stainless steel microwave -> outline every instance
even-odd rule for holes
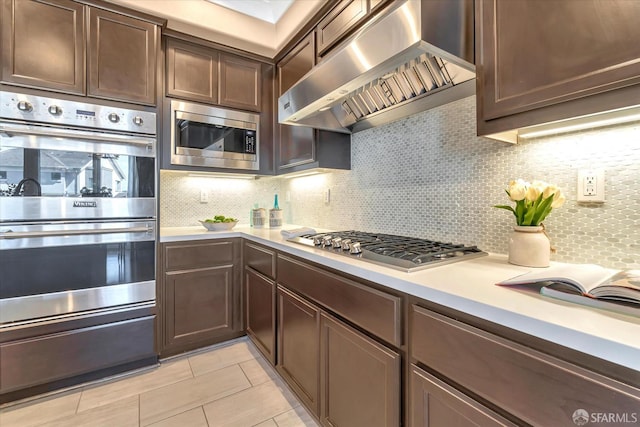
[[[238,111],[176,100],[171,100],[171,164],[192,166],[254,170],[259,170],[259,114]]]

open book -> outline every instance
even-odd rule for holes
[[[558,264],[543,270],[534,270],[501,282],[497,285],[539,285],[541,294],[572,302],[596,307],[609,309],[640,317],[640,270],[614,270],[591,264]]]

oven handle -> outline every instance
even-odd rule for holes
[[[114,134],[94,133],[78,131],[62,131],[50,128],[47,128],[47,130],[37,129],[33,127],[13,127],[4,125],[0,125],[0,132],[10,137],[17,135],[33,135],[55,137],[59,138],[80,139],[95,141],[110,142],[132,145],[138,145],[145,146],[151,150],[156,139],[136,137],[127,135],[117,136]]]
[[[134,233],[145,232],[149,233],[153,231],[153,227],[129,227],[125,228],[99,229],[67,230],[35,231],[18,232],[8,231],[0,233],[0,239],[34,238],[39,237],[64,236],[69,235],[93,235],[102,234],[125,233]]]

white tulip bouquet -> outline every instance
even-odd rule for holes
[[[521,179],[510,181],[507,189],[505,190],[510,199],[516,203],[514,207],[507,205],[495,205],[494,207],[511,211],[516,218],[517,226],[539,226],[552,210],[563,205],[565,201],[565,197],[557,186],[541,181],[534,181],[530,183]]]

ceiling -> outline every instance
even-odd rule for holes
[[[210,2],[261,20],[274,24],[276,24],[281,17],[291,5],[294,0],[205,0]]]
[[[167,19],[167,28],[271,58],[275,56],[287,43],[296,32],[325,4],[327,0],[220,0],[215,3],[205,0],[107,0],[113,3],[156,16]],[[249,14],[259,14],[263,18],[257,18]],[[268,22],[273,19],[274,23]]]

